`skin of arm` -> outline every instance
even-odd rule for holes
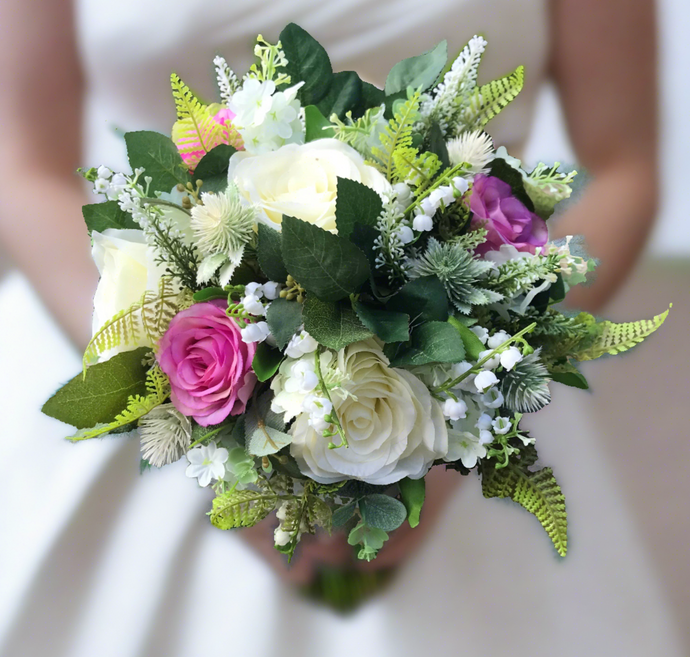
[[[19,0],[3,0],[0,4],[0,85],[3,101],[0,105],[0,123],[3,127],[3,138],[0,142],[0,178],[6,183],[0,210],[0,240],[3,249],[25,274],[67,334],[81,349],[90,339],[90,319],[97,274],[89,252],[89,240],[81,216],[81,207],[85,201],[85,188],[75,172],[81,156],[81,125],[82,81],[73,26],[72,3],[47,0],[37,5]]]
[[[554,225],[554,238],[576,233],[584,235],[589,252],[601,260],[593,285],[576,287],[568,294],[568,305],[596,312],[612,297],[625,280],[641,252],[654,220],[658,193],[657,150],[657,98],[655,6],[653,0],[605,0],[551,0],[551,74],[557,86],[565,114],[569,133],[579,159],[594,178],[578,201]]]

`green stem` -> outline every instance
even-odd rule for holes
[[[322,392],[332,405],[331,416],[333,422],[341,441],[339,445],[336,445],[332,442],[329,443],[329,449],[334,449],[342,447],[349,447],[348,442],[336,410],[321,371],[320,356],[324,349],[320,346],[315,355],[315,368]]]
[[[141,201],[146,205],[160,205],[174,208],[180,210],[185,213],[189,216],[191,216],[191,212],[177,204],[173,202],[162,199],[150,199],[146,198]]]
[[[219,433],[223,429],[224,429],[226,425],[222,425],[210,431],[192,443],[188,449],[190,450],[199,444],[207,440],[211,437]]]

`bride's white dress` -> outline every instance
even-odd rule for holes
[[[470,476],[449,504],[438,528],[386,592],[347,619],[308,604],[282,584],[236,535],[213,529],[205,516],[210,495],[184,476],[184,463],[139,475],[137,441],[118,437],[72,445],[62,441],[65,427],[37,413],[41,403],[59,384],[79,371],[80,361],[19,274],[12,274],[0,287],[0,398],[3,408],[0,460],[0,654],[6,657],[197,657],[203,655],[379,655],[559,655],[572,657],[682,655],[664,601],[625,506],[597,447],[604,437],[589,423],[587,394],[556,389],[553,404],[529,421],[544,461],[553,465],[567,495],[571,530],[570,556],[559,561],[536,520],[511,502],[482,499],[478,479]],[[502,75],[520,63],[526,64],[528,84],[520,99],[491,127],[497,142],[518,149],[527,135],[536,89],[543,76],[547,41],[546,7],[542,0],[368,0],[276,2],[249,0],[117,0],[78,0],[80,44],[90,90],[87,99],[85,165],[125,166],[122,131],[133,129],[169,130],[174,117],[167,80],[172,69],[208,99],[213,97],[212,55],[222,53],[239,72],[246,68],[253,36],[259,31],[272,38],[285,23],[294,20],[319,37],[331,53],[336,69],[354,69],[380,83],[392,64],[447,37],[453,54],[476,31],[486,35],[490,44],[482,70],[485,77]]]

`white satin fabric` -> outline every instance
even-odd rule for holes
[[[604,439],[589,422],[587,394],[558,389],[553,404],[529,421],[544,461],[554,467],[568,498],[572,547],[567,560],[558,560],[537,521],[511,502],[482,499],[477,477],[469,477],[448,505],[439,527],[385,593],[346,619],[307,603],[284,585],[235,535],[212,528],[205,515],[211,496],[184,475],[184,462],[139,476],[137,442],[124,436],[72,445],[61,440],[67,428],[38,414],[43,399],[80,369],[79,359],[19,274],[12,274],[0,288],[0,403],[3,409],[0,448],[0,655],[6,657],[197,657],[222,654],[334,657],[365,653],[385,657],[425,654],[636,657],[681,655],[666,605],[628,512],[596,445]],[[521,63],[527,64],[528,87],[492,130],[498,142],[519,148],[527,133],[536,88],[543,75],[546,50],[546,8],[541,0],[316,1],[274,2],[211,0],[82,0],[77,4],[81,47],[88,82],[85,165],[124,166],[124,147],[116,130],[153,129],[167,132],[174,118],[167,80],[172,69],[208,99],[213,97],[212,56],[220,52],[241,73],[246,66],[253,36],[258,32],[273,38],[287,21],[295,21],[317,36],[331,52],[336,70],[355,69],[374,82],[381,82],[392,64],[447,37],[454,53],[477,30],[490,41],[481,77],[500,76]]]

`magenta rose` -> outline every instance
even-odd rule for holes
[[[478,247],[477,252],[481,254],[493,250],[498,250],[502,244],[513,245],[517,250],[534,253],[536,248],[545,244],[548,239],[548,232],[545,221],[530,210],[512,194],[511,186],[498,178],[479,174],[475,176],[470,202],[470,208],[474,214],[471,224],[472,228],[484,227],[488,232],[487,241]]]
[[[256,349],[256,343],[247,344],[242,341],[239,326],[225,314],[226,303],[221,301],[213,301],[194,305],[176,315],[160,341],[157,359],[161,368],[170,379],[172,404],[184,415],[193,417],[199,425],[206,426],[220,423],[229,415],[243,414],[256,383],[256,378],[251,366]]]

